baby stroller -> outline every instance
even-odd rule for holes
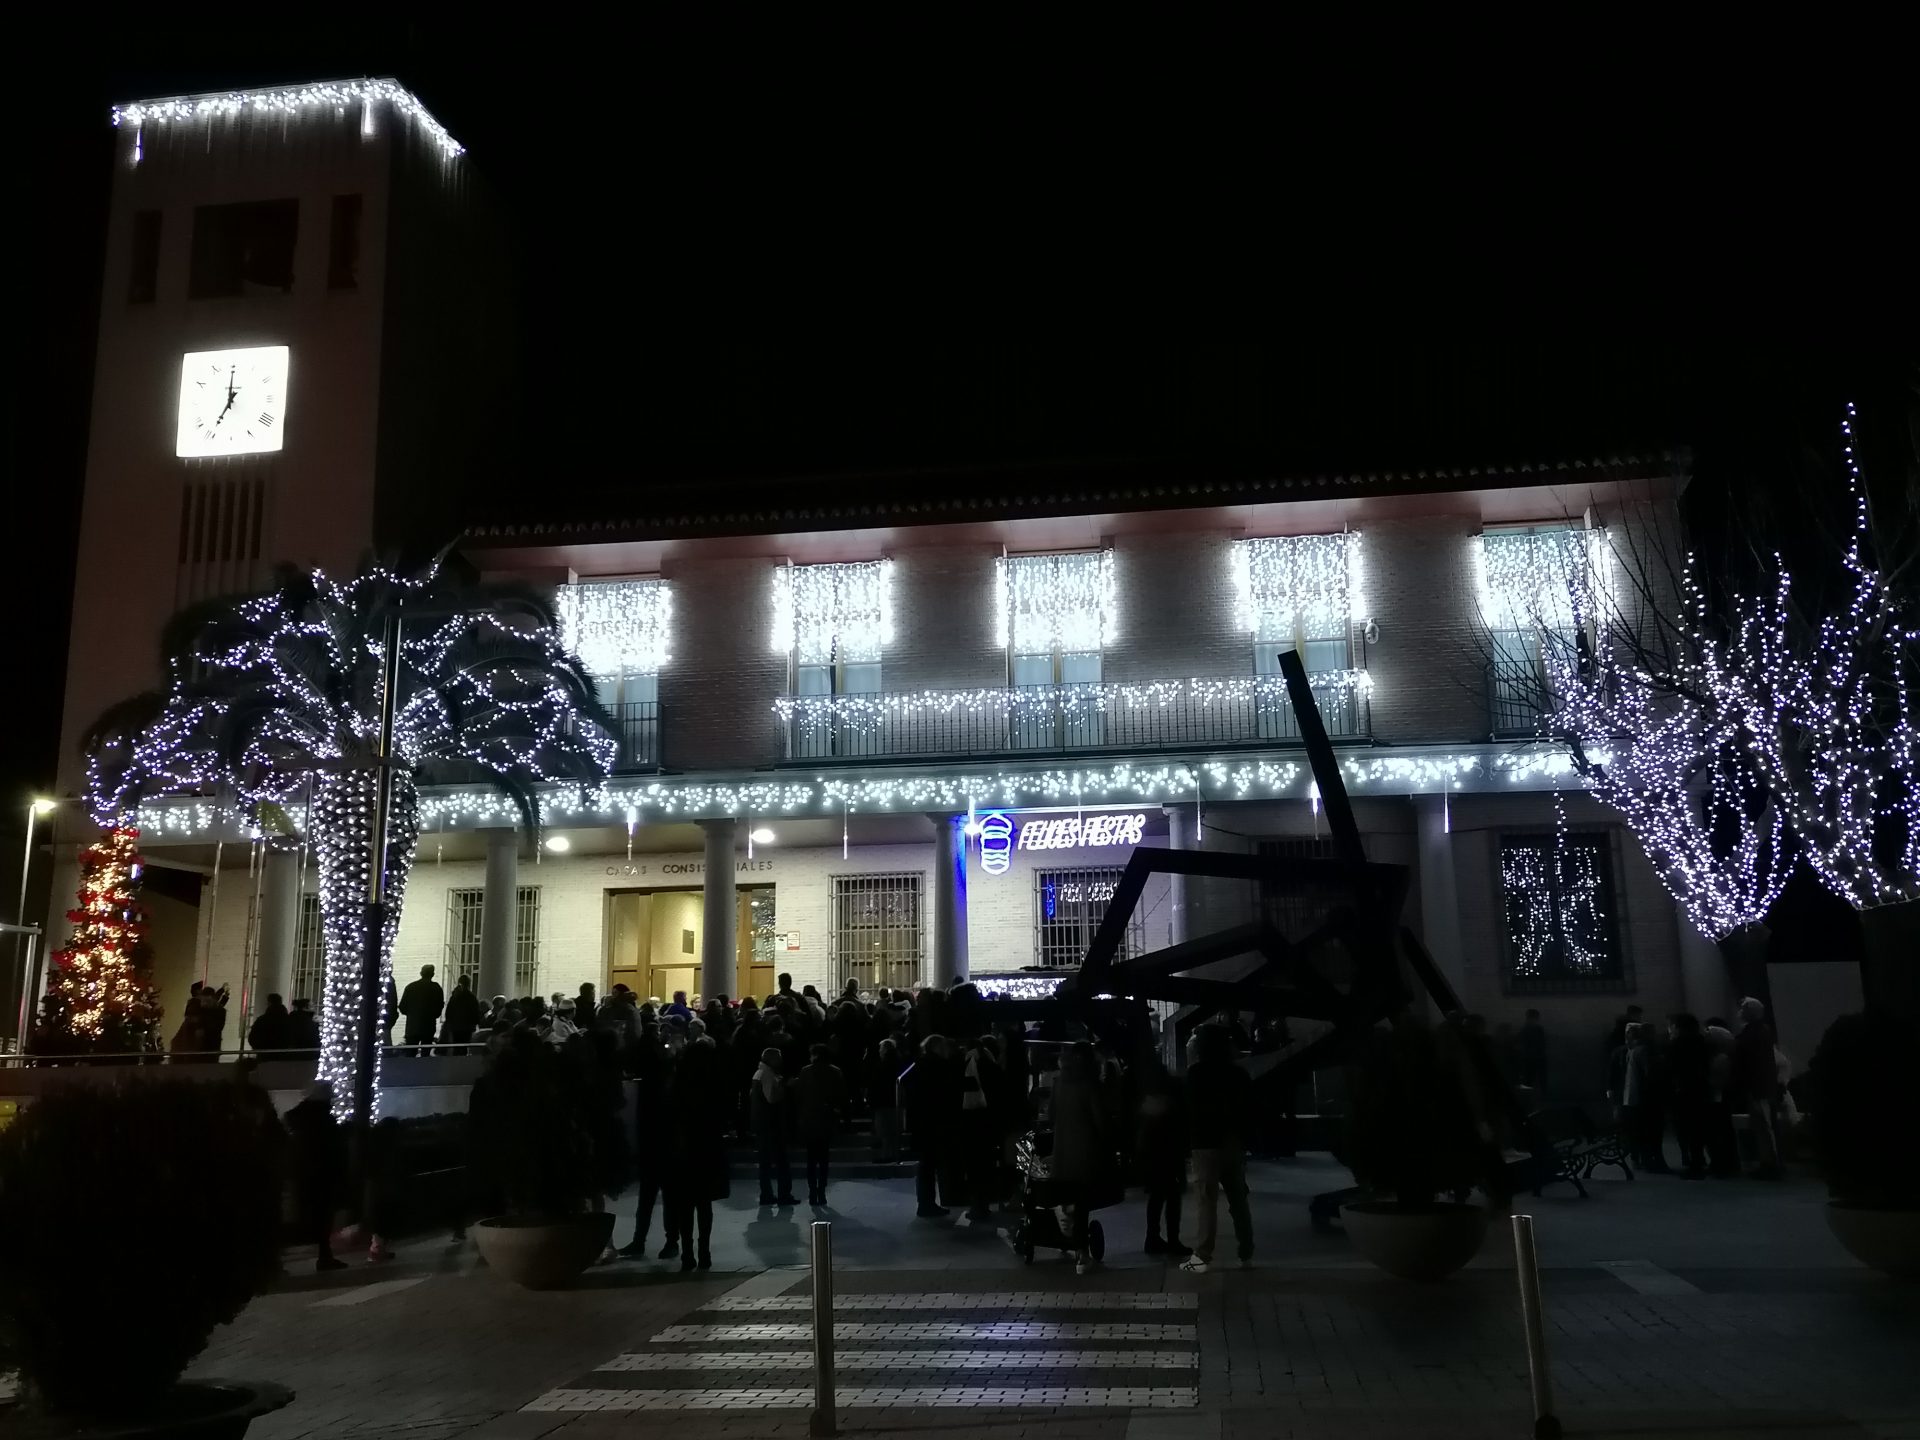
[[[1026,1264],[1032,1264],[1037,1249],[1044,1248],[1074,1253],[1082,1248],[1070,1231],[1071,1204],[1083,1190],[1088,1211],[1118,1204],[1124,1196],[1116,1166],[1111,1170],[1111,1178],[1083,1188],[1053,1181],[1050,1174],[1052,1131],[1037,1128],[1021,1137],[1015,1144],[1015,1166],[1020,1178],[1020,1218],[1012,1243]],[[1099,1221],[1088,1219],[1084,1249],[1097,1262],[1105,1256],[1104,1231]]]

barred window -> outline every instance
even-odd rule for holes
[[[864,991],[877,987],[908,988],[922,982],[924,954],[922,922],[922,877],[918,872],[831,876],[832,898],[830,941],[836,988],[843,987],[849,979],[857,981]]]
[[[1123,872],[1119,867],[1035,871],[1035,966],[1047,969],[1078,968],[1111,903]],[[1144,919],[1137,905],[1128,920],[1116,960],[1125,960],[1144,951]]]
[[[1568,993],[1631,990],[1631,978],[1622,950],[1608,832],[1502,835],[1499,844],[1499,878],[1505,935],[1504,976],[1508,993]]]
[[[325,991],[325,962],[324,927],[319,894],[307,893],[300,896],[293,970],[290,993],[285,998],[289,1004],[296,998],[309,999],[316,1014],[323,1007]]]
[[[481,934],[485,892],[482,886],[449,890],[445,947],[445,981],[450,985],[462,974],[478,976],[481,962]],[[540,886],[522,885],[517,890],[513,993],[517,998],[538,993],[540,908]]]

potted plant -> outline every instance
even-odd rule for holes
[[[212,1440],[242,1436],[252,1418],[289,1403],[291,1392],[270,1383],[179,1379],[218,1325],[232,1320],[278,1271],[282,1129],[265,1094],[248,1086],[129,1077],[114,1087],[72,1084],[43,1095],[0,1138],[0,1348],[20,1366],[21,1394],[11,1411],[0,1405],[0,1430],[12,1436],[166,1436],[170,1440]]]
[[[1920,1279],[1920,1075],[1914,1064],[1920,1029],[1913,1021],[1877,1012],[1841,1016],[1828,1028],[1810,1062],[1810,1117],[1815,1152],[1829,1187],[1828,1224],[1844,1247],[1865,1265],[1901,1279]]]
[[[1482,1133],[1475,1098],[1477,1075],[1466,1037],[1448,1027],[1439,1032],[1416,1018],[1400,1017],[1388,1028],[1376,1027],[1366,1035],[1350,1081],[1351,1103],[1347,1158],[1356,1180],[1371,1197],[1341,1206],[1342,1223],[1361,1254],[1389,1273],[1417,1280],[1440,1280],[1465,1265],[1480,1248],[1489,1222],[1486,1207],[1453,1199],[1494,1180],[1491,1137]]]
[[[599,1208],[604,1194],[619,1192],[619,1176],[604,1174],[596,1140],[603,1126],[594,1111],[593,1056],[584,1036],[564,1050],[522,1033],[498,1053],[473,1088],[469,1111],[470,1169],[498,1214],[474,1226],[475,1245],[489,1266],[528,1289],[564,1287],[596,1260],[608,1245],[614,1221],[612,1212]]]

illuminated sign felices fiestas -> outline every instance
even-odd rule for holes
[[[1096,813],[1087,815],[1030,820],[1019,825],[1016,848],[1027,851],[1064,850],[1141,844],[1147,816],[1140,812],[1127,813]]]

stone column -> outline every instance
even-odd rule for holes
[[[945,989],[967,978],[969,972],[966,856],[965,815],[936,814],[928,816],[934,827],[934,924],[931,984]]]
[[[1168,875],[1168,909],[1169,921],[1168,944],[1175,946],[1189,939],[1188,877],[1177,873]],[[1168,822],[1168,849],[1185,850],[1195,848],[1196,834],[1195,807],[1191,804],[1168,804],[1162,807]]]
[[[289,1004],[294,997],[289,992],[293,978],[299,909],[298,850],[269,848],[264,858],[265,870],[262,882],[259,927],[258,979],[252,999],[254,1014],[260,1013],[268,994],[279,994]]]
[[[485,1004],[496,994],[520,999],[514,977],[514,962],[517,933],[518,850],[519,834],[515,827],[487,829],[487,852],[481,923],[478,993]],[[444,983],[450,988],[457,977],[447,976]]]
[[[1449,803],[1446,794],[1412,796],[1416,817],[1416,838],[1422,939],[1442,974],[1446,977],[1464,1006],[1468,1003],[1465,991],[1464,950],[1451,836],[1449,829]]]
[[[734,817],[699,821],[705,836],[703,919],[700,959],[700,990],[703,998],[732,993],[735,987],[736,961],[736,887],[735,852],[738,822]]]

